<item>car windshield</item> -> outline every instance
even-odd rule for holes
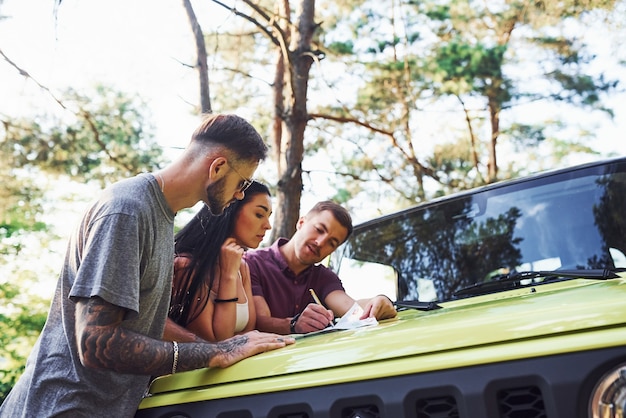
[[[490,186],[444,198],[358,225],[350,238],[336,253],[330,264],[343,279],[348,272],[361,277],[376,274],[373,265],[386,267],[394,276],[396,299],[429,302],[457,299],[456,291],[511,273],[537,270],[626,268],[626,158],[603,164],[591,164]]]

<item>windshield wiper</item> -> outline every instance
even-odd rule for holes
[[[491,281],[478,283],[461,289],[455,292],[453,296],[475,296],[505,290],[529,286],[537,283],[522,284],[522,281],[541,277],[549,280],[564,278],[574,278],[596,280],[603,280],[619,278],[615,270],[605,269],[577,269],[573,270],[528,271],[522,272],[515,272],[496,276],[491,279]]]
[[[399,307],[419,310],[423,311],[427,311],[439,309],[443,308],[435,302],[427,302],[407,300],[396,301],[396,306]]]

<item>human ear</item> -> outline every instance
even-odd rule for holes
[[[227,162],[226,158],[222,157],[218,157],[211,161],[209,168],[209,179],[211,179],[215,177],[220,175],[220,172],[224,172],[226,170]]]

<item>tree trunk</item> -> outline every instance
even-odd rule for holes
[[[187,13],[195,41],[197,57],[196,67],[198,71],[200,91],[200,108],[201,114],[208,113],[212,113],[209,84],[207,58],[206,47],[203,32],[199,24],[190,0],[183,0],[183,4]]]
[[[290,237],[295,231],[295,226],[300,215],[300,203],[302,192],[302,162],[304,154],[304,133],[308,119],[307,104],[307,97],[309,73],[312,64],[315,57],[311,49],[312,38],[317,26],[314,21],[315,0],[301,0],[297,8],[298,21],[295,26],[295,33],[290,34],[290,39],[288,51],[282,51],[286,67],[284,85],[287,94],[280,96],[284,102],[274,104],[277,111],[277,117],[281,119],[282,129],[274,131],[281,134],[280,138],[275,138],[275,143],[280,144],[279,151],[280,158],[277,164],[279,178],[277,195],[278,203],[274,220],[273,237]],[[289,11],[288,0],[283,0],[285,11]],[[284,14],[287,18],[290,14]]]
[[[491,129],[491,136],[489,146],[488,169],[487,180],[488,184],[497,181],[498,177],[498,171],[496,151],[497,141],[500,133],[499,124],[499,117],[501,105],[497,100],[490,98],[489,101],[489,109]]]

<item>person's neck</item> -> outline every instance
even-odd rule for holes
[[[175,163],[155,173],[156,178],[158,179],[166,201],[174,213],[186,208],[193,207],[199,201],[198,194],[194,189],[195,185],[193,174],[178,164]]]
[[[296,256],[294,243],[290,240],[283,245],[279,247],[279,250],[285,259],[290,270],[294,272],[296,276],[300,274],[310,266],[306,264],[301,263]]]

